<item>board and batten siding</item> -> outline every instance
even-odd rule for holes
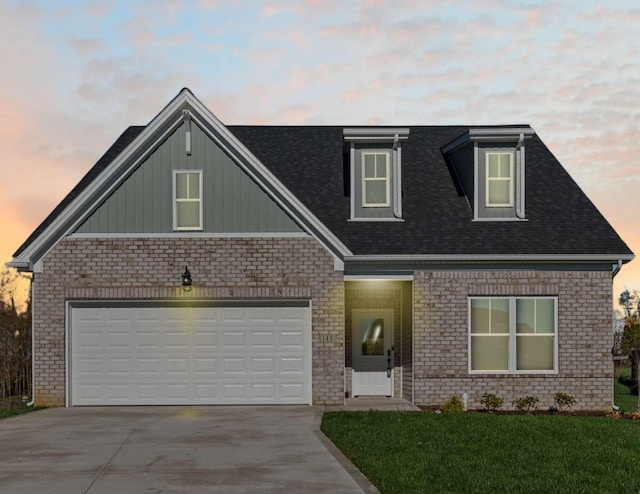
[[[173,170],[203,170],[203,233],[285,233],[302,232],[301,228],[217,145],[196,124],[192,122],[192,153],[188,156],[185,150],[185,124],[179,127],[120,185],[78,229],[77,233],[87,234],[110,233],[173,233]]]

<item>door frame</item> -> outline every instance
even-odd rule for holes
[[[394,397],[394,361],[395,357],[394,340],[394,309],[388,308],[358,308],[351,311],[351,356],[352,378],[351,384],[352,392],[352,396],[379,396]],[[355,338],[355,334],[358,330],[355,320],[360,320],[365,315],[376,318],[381,318],[388,322],[389,329],[385,333],[383,337],[384,345],[383,355],[380,360],[385,362],[384,370],[362,371],[356,371],[356,349],[359,344],[359,338]],[[360,393],[359,389],[362,385],[359,380],[359,377],[363,377],[364,373],[371,374],[368,378],[377,379],[380,383],[384,379],[388,379],[384,386],[386,388],[384,392],[370,393],[372,392]],[[390,375],[387,376],[387,369],[390,369]],[[377,373],[377,377],[372,375]]]

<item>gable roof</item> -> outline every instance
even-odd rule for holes
[[[527,221],[472,221],[473,215],[445,160],[442,149],[470,132],[470,126],[402,126],[409,131],[409,137],[402,142],[402,187],[403,221],[385,222],[350,222],[349,156],[343,134],[344,129],[352,126],[225,126],[187,89],[183,89],[146,127],[129,127],[54,210],[17,250],[11,265],[28,270],[58,241],[71,232],[82,214],[88,214],[90,203],[113,188],[144,155],[176,118],[186,109],[239,165],[312,235],[316,238],[338,259],[350,262],[375,262],[520,261],[625,262],[633,259],[633,254],[535,133],[526,143]],[[485,126],[490,132],[505,127]]]
[[[128,135],[123,134],[111,148],[112,153],[108,152],[94,166],[73,190],[20,247],[8,265],[23,270],[35,270],[37,264],[60,240],[74,231],[96,208],[108,196],[184,121],[185,115],[201,127],[210,138],[225,152],[288,214],[308,233],[313,236],[337,259],[351,254],[341,241],[314,216],[299,199],[290,193],[280,182],[193,94],[189,89],[185,88],[146,126],[134,128]]]

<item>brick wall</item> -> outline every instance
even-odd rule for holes
[[[613,372],[611,360],[612,333],[611,318],[612,297],[611,274],[605,271],[572,271],[568,272],[542,271],[437,271],[433,272],[416,272],[414,278],[414,344],[415,400],[417,404],[429,406],[439,405],[455,394],[469,393],[469,408],[481,408],[479,400],[484,392],[496,393],[505,399],[505,408],[512,408],[511,400],[530,394],[539,398],[541,410],[553,405],[553,396],[557,391],[575,395],[577,403],[576,409],[606,410],[612,407],[612,380]],[[553,375],[468,375],[468,298],[473,295],[482,296],[528,296],[545,295],[558,297],[558,373]]]
[[[45,257],[42,272],[35,275],[34,294],[35,341],[35,399],[37,405],[60,406],[65,405],[65,301],[88,299],[172,299],[188,297],[203,299],[238,298],[274,299],[303,298],[312,300],[312,398],[314,404],[342,404],[344,395],[344,287],[342,272],[334,271],[333,258],[312,238],[200,238],[109,239],[67,238]],[[194,288],[191,292],[183,292],[179,285],[186,264],[193,276]]]

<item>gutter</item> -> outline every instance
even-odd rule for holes
[[[615,278],[615,277],[621,269],[622,267],[623,262],[622,259],[618,259],[617,264],[614,264],[612,268],[612,279]]]

